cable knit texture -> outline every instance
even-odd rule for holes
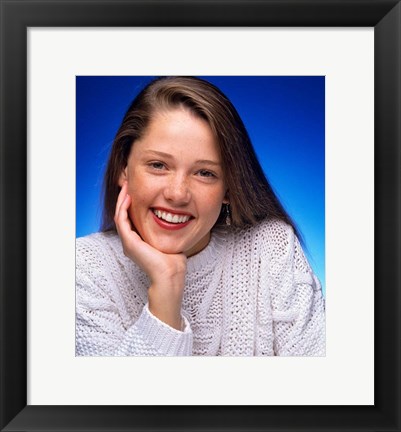
[[[147,303],[147,290],[150,284],[147,276],[139,267],[123,254],[120,240],[116,232],[98,233],[77,239],[76,272],[76,354],[82,356],[186,356],[191,355],[214,356],[218,355],[229,356],[325,356],[325,306],[320,284],[310,267],[292,228],[280,221],[265,221],[255,226],[242,230],[229,227],[220,227],[213,230],[209,245],[203,251],[188,259],[182,310],[183,330],[179,331],[162,322],[150,313]]]

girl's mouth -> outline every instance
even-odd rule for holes
[[[152,212],[155,221],[163,228],[172,230],[176,229],[180,229],[186,227],[190,223],[193,218],[192,216],[185,214],[174,214],[164,210],[156,209],[151,208]]]

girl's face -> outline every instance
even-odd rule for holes
[[[229,202],[225,199],[226,191],[221,160],[215,138],[207,123],[187,110],[178,108],[156,113],[150,123],[142,138],[133,144],[128,160],[127,166],[122,173],[119,180],[120,187],[126,179],[128,183],[128,193],[132,199],[129,215],[137,231],[145,242],[165,253],[185,253],[188,257],[199,252],[209,243],[211,229],[217,220],[223,203]]]

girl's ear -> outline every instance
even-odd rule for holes
[[[229,195],[228,189],[223,199],[223,204],[230,204]]]
[[[119,177],[118,184],[121,188],[126,180],[127,182],[127,167],[125,167],[123,171],[121,173]]]

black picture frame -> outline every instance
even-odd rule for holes
[[[0,236],[1,306],[0,389],[1,407],[0,430],[5,431],[79,431],[91,430],[174,431],[283,430],[294,431],[318,430],[365,431],[400,431],[400,315],[400,218],[401,80],[401,6],[398,0],[264,0],[177,1],[49,0],[0,0],[1,26],[1,151],[1,229]],[[375,351],[374,406],[35,406],[27,405],[27,112],[27,28],[40,27],[117,27],[154,26],[282,27],[374,27],[375,85],[375,188],[375,233]]]

